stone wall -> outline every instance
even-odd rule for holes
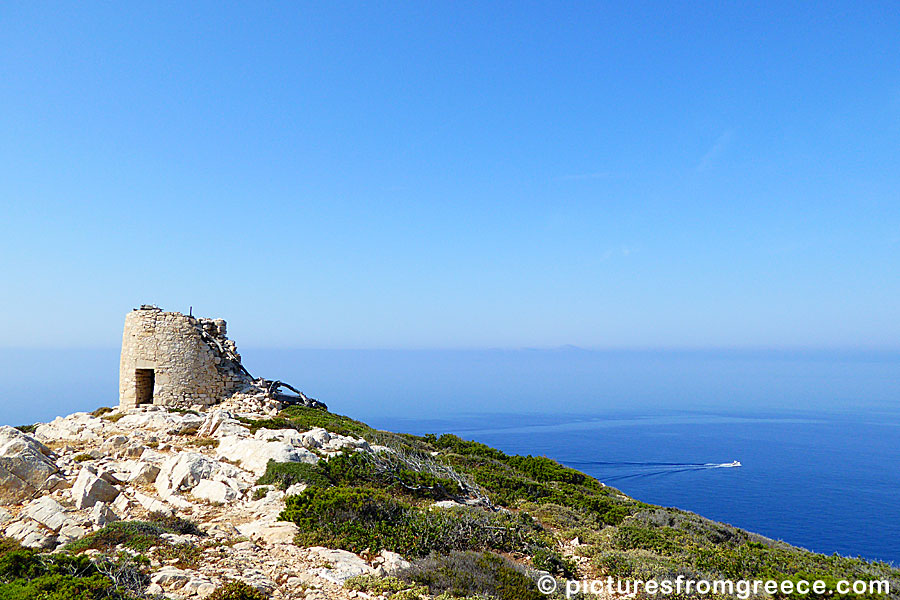
[[[193,405],[209,405],[218,403],[234,392],[253,382],[252,378],[243,368],[234,342],[226,337],[226,322],[220,319],[202,319],[175,312],[165,312],[155,307],[144,306],[126,315],[120,363],[120,406],[133,407],[146,402],[174,407],[188,408]]]

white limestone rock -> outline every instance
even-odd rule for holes
[[[91,509],[88,515],[88,517],[92,523],[98,527],[102,527],[112,522],[120,520],[115,513],[105,502],[97,502]]]
[[[303,483],[297,483],[290,486],[285,492],[285,496],[297,495],[301,493],[307,489],[307,484]]]
[[[198,484],[202,479],[209,479],[219,469],[220,463],[201,454],[193,452],[182,452],[171,457],[164,462],[155,481],[156,490],[164,497],[174,492],[189,490]]]
[[[147,485],[155,482],[161,470],[159,466],[148,462],[136,461],[132,469],[127,481],[133,485]]]
[[[98,502],[111,503],[121,492],[108,481],[112,476],[105,477],[103,472],[98,473],[95,469],[85,466],[81,470],[71,490],[73,499],[77,508],[81,509],[93,507]]]
[[[239,495],[236,490],[222,482],[205,479],[200,481],[190,492],[193,497],[215,503],[222,504],[235,500]]]
[[[153,513],[160,513],[164,515],[170,516],[174,515],[174,509],[166,503],[158,499],[139,492],[134,494],[135,499],[146,511]]]
[[[35,521],[26,518],[14,522],[5,529],[5,535],[16,540],[22,545],[29,548],[40,548],[45,549],[54,548],[57,544],[57,536],[50,530]]]
[[[320,547],[313,547],[308,549],[330,564],[331,568],[320,568],[315,571],[318,576],[342,586],[349,578],[361,575],[376,574],[375,570],[357,555],[345,550],[337,550]]]
[[[221,437],[227,435],[235,435],[242,436],[249,435],[249,429],[234,418],[231,412],[223,410],[217,410],[208,414],[197,433],[198,436],[209,437]]]
[[[254,521],[247,524],[237,526],[238,531],[252,540],[258,542],[262,541],[268,544],[293,544],[294,538],[300,530],[295,523],[279,521],[269,522]]]
[[[27,504],[23,509],[22,514],[43,525],[55,532],[59,532],[62,527],[66,525],[76,525],[76,523],[66,512],[63,506],[58,503],[51,496],[44,496]]]
[[[281,441],[266,441],[262,439],[248,438],[242,438],[234,436],[228,436],[220,439],[220,443],[217,451],[219,457],[234,462],[239,462],[241,468],[251,471],[259,477],[264,473],[269,460],[280,462],[300,462],[313,464],[319,461],[318,457],[305,448],[298,448]]]
[[[96,443],[101,441],[101,432],[105,421],[88,413],[80,412],[64,417],[58,417],[49,423],[39,425],[35,431],[35,437],[42,441],[71,441]]]
[[[151,575],[151,582],[160,586],[167,591],[173,591],[178,589],[190,580],[191,576],[187,571],[179,569],[173,566],[165,566]]]
[[[52,454],[50,450],[36,439],[12,427],[0,425],[0,506],[16,504],[32,497],[45,490],[48,480],[58,472],[57,465],[47,456]]]
[[[381,565],[387,574],[393,574],[406,568],[412,565],[410,562],[406,560],[398,553],[386,550],[382,550],[380,554],[381,561]]]

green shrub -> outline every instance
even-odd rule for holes
[[[29,434],[33,434],[39,424],[33,424],[29,425],[23,425],[17,426],[14,428],[24,433]]]
[[[216,448],[219,446],[220,440],[214,438],[206,437],[201,437],[199,438],[195,438],[188,441],[187,445],[198,447],[205,447]]]
[[[288,497],[281,518],[296,523],[300,530],[298,541],[305,545],[321,545],[359,552],[365,549],[386,549],[410,556],[423,556],[433,552],[474,549],[523,552],[536,545],[545,545],[539,526],[525,514],[492,513],[478,508],[464,507],[426,510],[394,498],[379,490],[345,487],[309,488],[299,495]]]
[[[100,417],[106,414],[113,412],[114,408],[104,406],[96,409],[90,413],[91,416],[96,417]]]
[[[251,419],[238,417],[238,420],[247,425],[253,433],[261,429],[293,429],[304,431],[315,428],[323,428],[333,433],[361,438],[371,441],[375,438],[376,430],[363,423],[344,416],[335,414],[322,409],[311,408],[302,406],[291,406],[280,412],[277,417],[264,419]]]
[[[418,594],[425,594],[428,590],[422,586],[416,586],[393,576],[381,577],[374,575],[359,575],[349,579],[344,583],[344,587],[353,590],[365,592],[372,594],[390,594],[407,590],[412,591]]]
[[[456,599],[475,596],[496,598],[500,600],[541,600],[546,597],[539,592],[535,583],[523,573],[522,568],[507,559],[492,553],[462,552],[453,552],[446,555],[434,555],[416,562],[396,575],[400,579],[425,586],[432,595],[445,594]]]
[[[191,521],[177,517],[164,515],[160,513],[152,513],[147,521],[120,521],[111,523],[99,530],[79,540],[73,541],[65,546],[66,551],[78,553],[88,549],[95,549],[103,551],[110,551],[119,545],[138,551],[145,551],[152,546],[158,546],[169,545],[160,537],[165,533],[202,535],[196,524]]]
[[[267,465],[266,472],[257,480],[257,485],[274,485],[281,489],[285,490],[295,484],[300,483],[322,487],[326,487],[332,484],[327,477],[322,474],[318,464],[312,464],[292,462],[283,463],[270,460]],[[262,494],[264,498],[266,492]]]
[[[192,569],[197,567],[202,557],[203,547],[193,544],[166,544],[158,546],[154,555],[158,560],[182,569]]]
[[[76,455],[71,459],[75,462],[83,462],[90,461],[95,459],[92,455],[85,453],[81,453]]]
[[[266,497],[271,490],[271,488],[265,487],[261,487],[254,490],[252,496],[252,500],[260,500]],[[280,463],[283,464],[289,464],[287,463]]]
[[[64,547],[66,551],[77,553],[89,549],[95,549],[103,551],[109,551],[120,545],[138,551],[145,551],[152,546],[160,544],[161,535],[168,531],[162,527],[149,522],[137,521],[119,521],[108,524],[101,529],[78,540],[71,542]]]
[[[493,459],[501,462],[505,462],[510,457],[501,451],[490,447],[484,444],[472,441],[462,439],[456,435],[448,434],[444,434],[438,437],[433,434],[427,434],[422,438],[440,450],[445,450],[459,455],[470,456]]]
[[[179,517],[158,512],[150,513],[148,518],[149,522],[162,528],[169,533],[174,533],[182,535],[190,535],[203,536],[206,534],[201,531],[196,523],[190,520]]]
[[[276,485],[283,490],[297,483],[303,483],[315,487],[371,485],[378,488],[390,489],[400,494],[416,498],[427,498],[438,500],[457,496],[462,490],[455,481],[437,476],[431,473],[417,471],[406,467],[402,460],[395,457],[374,457],[366,453],[354,452],[345,452],[314,464],[269,462],[265,474],[257,481],[257,485]]]
[[[266,600],[270,597],[266,594],[241,581],[233,580],[215,590],[211,595],[207,596],[206,600]]]
[[[576,566],[573,560],[563,557],[559,552],[546,548],[538,548],[533,552],[532,562],[535,568],[563,577],[567,579],[575,578]]]
[[[86,557],[69,555],[64,553],[49,555],[22,548],[14,542],[0,538],[0,600],[126,600],[132,590],[118,588],[115,581],[100,572],[94,563]],[[141,574],[141,586],[145,583]]]
[[[544,457],[513,456],[508,459],[507,463],[531,477],[536,481],[545,483],[554,482],[568,483],[577,485],[583,483],[587,480],[587,476],[581,472],[563,466],[551,459]]]

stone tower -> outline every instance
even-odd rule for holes
[[[221,402],[223,398],[251,383],[253,379],[242,365],[234,341],[226,338],[226,322],[221,319],[201,319],[176,312],[165,312],[154,306],[143,306],[126,315],[120,362],[120,407],[128,408],[146,404],[162,405],[179,408],[189,408],[193,405],[209,405]]]

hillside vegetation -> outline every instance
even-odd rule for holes
[[[830,590],[821,597],[840,598],[834,587],[839,580],[890,580],[894,598],[900,587],[900,572],[888,565],[855,558],[817,554],[684,511],[641,503],[585,474],[544,457],[508,455],[489,446],[450,435],[411,436],[378,431],[352,419],[299,407],[286,410],[271,426],[304,429],[313,425],[350,432],[391,449],[381,461],[354,454],[314,466],[271,464],[264,480],[288,485],[302,481],[309,486],[302,494],[289,497],[282,518],[301,526],[300,543],[324,544],[359,552],[366,549],[388,548],[412,558],[429,556],[432,563],[443,559],[444,577],[453,579],[447,564],[465,564],[472,568],[477,561],[463,561],[453,552],[496,553],[561,577],[595,578],[674,579],[679,575],[695,579],[825,580]],[[419,572],[399,576],[414,586],[431,580]],[[454,500],[460,504],[447,508],[435,508],[435,500]],[[448,593],[431,583],[428,591]],[[495,597],[506,597],[494,589]]]
[[[6,537],[0,537],[0,600],[147,600],[165,597],[184,600],[451,600],[534,600],[565,597],[566,580],[722,580],[825,581],[826,593],[793,598],[880,598],[877,594],[842,596],[835,592],[840,581],[889,581],[892,598],[900,598],[900,572],[887,564],[813,553],[681,510],[642,503],[587,475],[544,457],[510,455],[489,446],[448,434],[419,436],[379,431],[359,421],[316,408],[292,407],[282,411],[242,411],[239,403],[233,413],[219,407],[205,415],[161,409],[77,413],[31,429],[54,449],[12,428],[0,429],[9,440],[7,461],[22,457],[56,470],[54,492],[10,501],[0,511]],[[94,492],[110,493],[103,502],[81,505]],[[554,583],[557,591],[543,595],[537,584]],[[661,598],[724,598],[694,594]],[[6,490],[18,493],[24,482]]]

